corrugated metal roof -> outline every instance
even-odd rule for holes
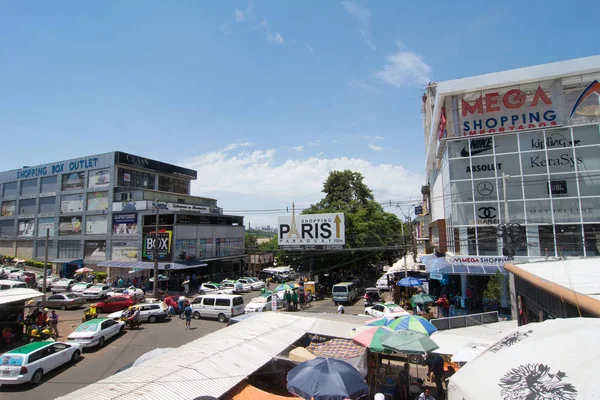
[[[596,257],[589,258],[554,261],[517,264],[516,266],[532,274],[570,290],[586,295],[591,296],[600,294],[600,270],[598,266],[600,258]]]
[[[307,333],[316,333],[330,336],[337,330],[335,321],[325,321],[317,318],[303,317],[280,313],[263,313],[240,323],[217,331],[150,360],[139,366],[129,369],[60,398],[65,400],[72,399],[101,400],[116,399],[125,400],[192,399],[204,395],[220,397]],[[344,323],[345,333],[349,324]]]
[[[36,298],[41,297],[43,294],[36,290],[25,288],[14,288],[0,291],[0,305],[7,304],[12,302],[28,300]]]

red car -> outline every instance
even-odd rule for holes
[[[115,296],[96,303],[96,307],[97,313],[108,312],[113,312],[122,310],[126,309],[131,306],[135,305],[137,303],[136,299],[132,296]]]

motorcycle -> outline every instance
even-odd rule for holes
[[[82,319],[82,322],[86,322],[92,319],[94,319],[98,317],[98,314],[96,313],[90,313],[90,310],[88,309],[87,308],[84,312]]]
[[[129,329],[136,329],[140,327],[141,323],[139,319],[135,319],[130,317],[127,315],[122,315],[121,317],[121,321],[125,322],[125,327]]]
[[[44,329],[40,332],[34,329],[31,333],[30,336],[30,343],[34,342],[45,341],[49,340],[56,341],[57,337],[55,334],[48,329]]]

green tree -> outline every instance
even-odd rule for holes
[[[395,214],[384,211],[382,206],[374,200],[372,192],[363,181],[364,177],[360,173],[346,170],[344,171],[332,171],[324,183],[323,188],[324,198],[316,204],[303,211],[303,214],[317,214],[343,212],[345,216],[345,225],[346,249],[357,249],[353,251],[345,251],[324,256],[316,256],[314,271],[333,269],[337,266],[347,267],[352,266],[362,266],[382,260],[392,261],[397,257],[402,255],[402,223]]]
[[[256,236],[252,233],[246,232],[244,236],[244,245],[246,250],[251,249],[256,249],[258,245]]]
[[[499,304],[501,300],[502,291],[502,287],[504,279],[504,275],[500,272],[497,272],[495,275],[491,276],[486,288],[484,291],[484,298],[493,299]]]

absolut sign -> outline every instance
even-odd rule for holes
[[[474,164],[471,166],[467,166],[466,169],[466,173],[470,173],[494,171],[501,171],[502,169],[502,163],[493,163],[491,164]]]

